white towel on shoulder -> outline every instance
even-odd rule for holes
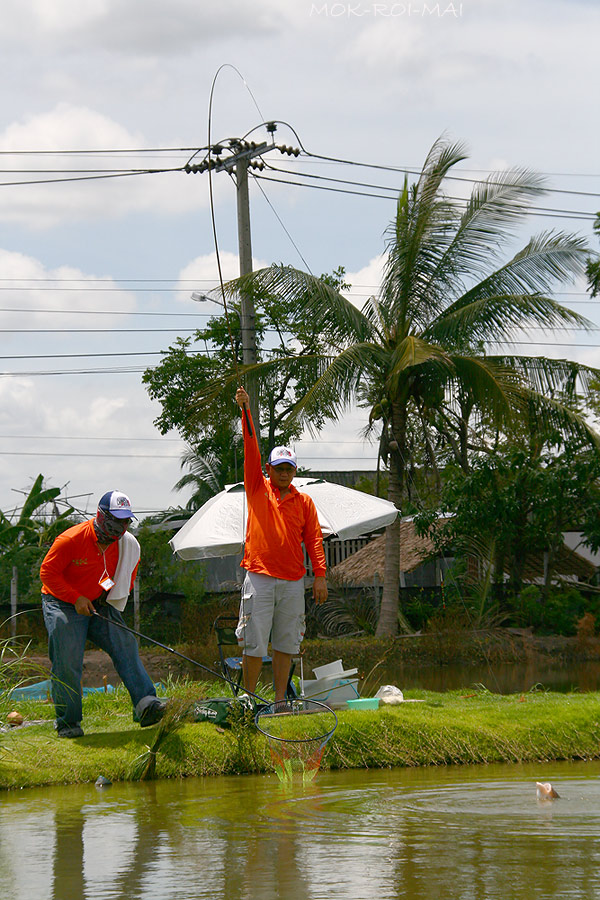
[[[127,531],[118,541],[119,557],[114,577],[114,584],[106,596],[106,601],[122,612],[125,608],[131,587],[131,575],[140,558],[140,546],[136,538]]]

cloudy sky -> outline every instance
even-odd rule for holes
[[[595,247],[591,219],[600,206],[599,122],[597,112],[597,59],[600,7],[590,0],[465,0],[461,3],[328,3],[321,0],[220,0],[3,0],[0,48],[3,65],[0,111],[0,340],[0,509],[10,511],[40,472],[88,511],[102,492],[115,486],[129,493],[139,511],[159,510],[188,498],[173,492],[182,446],[175,433],[161,437],[152,423],[159,412],[141,385],[141,374],[176,338],[205,322],[206,308],[190,300],[190,291],[210,289],[216,276],[207,176],[179,170],[208,140],[210,86],[214,85],[211,131],[213,141],[252,134],[253,140],[267,139],[262,121],[278,120],[277,141],[304,149],[298,160],[272,151],[268,161],[282,171],[250,185],[255,264],[286,262],[320,274],[344,265],[357,302],[378,287],[384,238],[404,169],[418,169],[432,143],[443,133],[467,143],[471,155],[462,172],[469,179],[506,166],[526,166],[546,175],[549,192],[526,224],[526,235],[553,228],[580,233]],[[320,442],[299,444],[300,456],[314,469],[373,467],[374,449],[359,440],[360,414],[350,413],[341,426],[327,431]],[[225,173],[213,178],[218,239],[226,277],[236,275],[237,240],[234,184]],[[597,334],[567,334],[543,352],[598,364]],[[562,300],[595,321],[600,320],[581,283],[566,288]],[[369,166],[336,164],[334,158]]]

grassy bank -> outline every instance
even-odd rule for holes
[[[340,711],[338,728],[328,745],[322,765],[329,768],[380,768],[391,767],[600,758],[600,695],[537,692],[506,696],[474,690],[449,693],[408,692],[407,698],[419,701],[373,711]],[[84,699],[84,737],[76,740],[59,739],[52,730],[52,705],[36,702],[13,704],[31,724],[0,733],[0,788],[7,789],[40,785],[94,782],[100,774],[113,781],[137,779],[159,737],[152,761],[158,778],[273,772],[266,739],[251,727],[220,730],[207,723],[183,722],[159,736],[159,726],[143,730],[132,722],[130,703],[124,689],[111,694],[97,694]],[[206,696],[209,687],[182,683],[169,685],[169,694],[183,702],[186,698]]]

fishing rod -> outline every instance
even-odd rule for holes
[[[144,640],[154,644],[159,647],[214,676],[222,680],[231,686],[236,696],[239,688],[239,684],[229,679],[224,675],[185,655],[171,647],[147,636],[123,623],[109,617],[102,615],[94,609],[94,615]],[[269,705],[269,701],[253,692],[249,690],[244,690],[247,695],[259,701],[263,704]]]

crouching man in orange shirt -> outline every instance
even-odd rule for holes
[[[52,694],[56,715],[55,726],[59,737],[74,738],[83,736],[81,683],[85,646],[88,639],[107,652],[131,697],[136,716],[142,727],[157,724],[165,711],[165,701],[157,699],[155,686],[141,662],[135,637],[118,627],[125,624],[121,615],[133,585],[140,556],[140,544],[127,530],[134,516],[129,498],[120,491],[108,491],[100,499],[95,517],[68,529],[56,538],[41,564],[43,615],[49,638],[49,654],[52,664]]]
[[[255,428],[248,429],[248,422],[252,423],[247,392],[241,386],[236,393],[236,402],[245,411],[242,417],[244,442],[244,479],[248,508],[248,519],[244,554],[241,565],[247,572],[243,585],[239,620],[236,633],[243,652],[244,687],[254,693],[271,634],[271,640],[276,703],[284,700],[292,657],[298,653],[304,634],[305,618],[304,583],[305,568],[302,543],[306,548],[314,570],[313,596],[318,604],[327,600],[326,567],[321,530],[313,501],[309,496],[298,491],[292,484],[297,466],[296,455],[287,447],[274,447],[266,464],[267,478],[262,475],[261,459]]]

